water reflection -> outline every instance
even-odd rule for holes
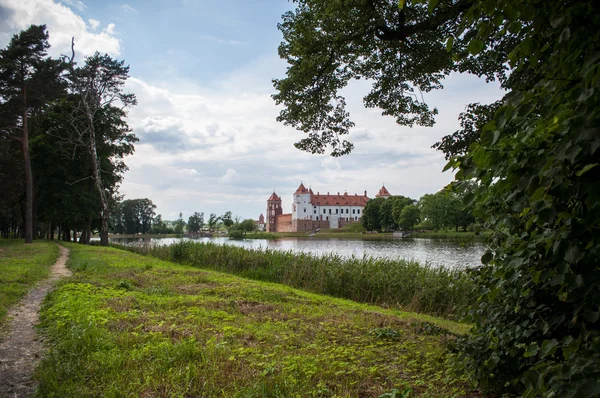
[[[269,249],[320,254],[334,253],[344,257],[359,257],[368,256],[393,259],[413,259],[422,263],[429,263],[436,266],[444,265],[450,267],[473,267],[481,264],[480,259],[485,249],[484,243],[478,242],[460,242],[449,240],[417,239],[397,239],[367,240],[336,238],[284,238],[273,240],[258,239],[234,240],[222,237],[193,239],[183,238],[111,238],[112,242],[123,244],[165,244],[169,245],[181,240],[191,240],[199,242],[210,242],[218,244],[225,244],[257,249]]]

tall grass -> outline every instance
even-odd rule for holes
[[[346,258],[333,254],[319,256],[306,253],[296,253],[289,251],[247,249],[233,246],[183,241],[170,246],[152,245],[119,247],[136,253],[148,255],[169,261],[226,272],[257,280],[279,283],[309,291],[371,304],[401,308],[408,311],[414,311],[452,318],[459,314],[474,298],[473,284],[467,272],[463,270],[424,265],[414,261],[381,259],[369,257],[357,258]]]

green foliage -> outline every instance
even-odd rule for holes
[[[76,272],[69,281],[60,285],[46,300],[41,316],[41,329],[50,349],[35,373],[39,384],[37,395],[43,397],[179,396],[202,397],[341,397],[378,396],[395,388],[401,390],[412,389],[415,395],[439,397],[468,395],[468,374],[458,378],[449,367],[453,354],[444,349],[444,336],[425,335],[416,331],[421,322],[430,322],[450,332],[464,333],[469,327],[437,318],[376,307],[304,292],[285,286],[248,280],[220,273],[175,264],[110,248],[69,244],[71,255],[68,266]],[[378,328],[399,331],[394,339],[379,338],[369,332]],[[129,281],[127,289],[117,287],[120,281]]]
[[[381,207],[386,199],[383,198],[376,198],[369,201],[364,208],[360,221],[364,228],[369,231],[377,231],[381,230]]]
[[[156,207],[149,198],[135,199],[125,200],[117,204],[114,210],[111,214],[111,228],[112,232],[123,234],[145,234],[151,232]]]
[[[420,211],[419,207],[415,204],[411,204],[404,207],[400,213],[398,220],[398,225],[405,230],[409,230],[413,228],[417,224],[419,223],[420,219]]]
[[[220,219],[225,227],[228,228],[234,224],[234,220],[232,218],[232,212],[230,211],[226,211],[220,218]],[[211,213],[211,219],[213,219],[215,225],[219,218],[215,215]]]
[[[234,227],[236,226],[232,226],[230,230],[228,232],[228,236],[232,239],[243,239],[245,234],[245,233],[242,229],[238,229]]]
[[[459,226],[466,228],[465,223],[472,220],[468,213],[465,216],[464,207],[461,197],[450,189],[444,189],[434,194],[425,194],[420,198],[419,203],[420,216],[430,222],[436,231],[444,227],[455,227],[457,231]]]
[[[476,182],[474,193],[464,198],[493,231],[490,250],[483,259],[487,265],[477,272],[481,294],[472,311],[475,332],[462,347],[467,365],[484,386],[498,393],[552,397],[583,397],[600,395],[600,270],[600,193],[598,160],[600,113],[600,2],[594,1],[493,0],[332,2],[327,0],[298,0],[296,10],[285,14],[280,29],[284,33],[279,55],[289,63],[286,79],[275,80],[276,102],[284,105],[279,120],[308,134],[297,146],[317,154],[332,146],[332,155],[346,154],[353,145],[339,138],[353,127],[339,92],[353,78],[365,78],[374,83],[372,91],[365,97],[365,105],[381,108],[384,114],[393,115],[401,125],[431,125],[434,113],[414,92],[440,88],[443,77],[452,72],[467,72],[498,82],[508,92],[501,101],[488,105],[471,105],[461,119],[461,130],[438,144],[451,160],[447,168],[456,167],[458,180]],[[423,217],[438,227],[453,223],[457,229],[465,217],[434,202],[441,198],[429,197],[421,208]]]
[[[239,247],[183,241],[169,246],[122,246],[123,249],[143,254],[148,254],[162,259],[230,273],[257,280],[280,283],[313,292],[379,305],[399,306],[407,310],[439,315],[452,318],[462,313],[474,297],[473,285],[469,276],[462,270],[420,264],[414,261],[378,259],[369,257],[345,259],[334,254],[321,256],[317,256],[306,253],[285,252],[276,250],[251,250]]]
[[[481,215],[494,230],[490,250],[482,259],[488,265],[478,272],[481,295],[470,317],[475,323],[473,336],[462,345],[468,365],[489,388],[527,396],[591,397],[600,395],[600,274],[597,265],[600,259],[600,189],[598,184],[600,172],[595,166],[598,158],[600,114],[598,107],[600,99],[600,34],[596,28],[600,23],[600,9],[597,2],[500,2],[494,5],[482,0],[465,22],[475,23],[474,15],[479,14],[492,21],[506,21],[491,29],[479,30],[477,34],[487,51],[495,51],[495,42],[507,40],[506,24],[520,24],[519,36],[503,59],[513,70],[513,76],[522,78],[520,84],[507,84],[512,89],[487,125],[483,127],[479,141],[471,145],[469,153],[452,161],[462,179],[476,178],[481,184],[475,197],[481,208]]]
[[[174,233],[177,234],[182,234],[185,226],[186,224],[182,217],[182,213],[180,211],[179,216],[179,217],[175,222]]]
[[[188,232],[194,233],[198,233],[204,226],[204,212],[200,213],[196,212],[188,218]]]
[[[54,263],[58,255],[58,246],[54,244],[43,242],[34,242],[34,244],[26,245],[19,241],[14,240],[0,239],[0,330],[3,325],[9,307],[17,303],[28,291],[37,282],[45,278],[49,275],[50,268]]]

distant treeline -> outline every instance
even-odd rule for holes
[[[432,229],[437,230],[444,228],[465,229],[476,222],[473,206],[465,204],[465,197],[473,191],[474,187],[470,182],[459,185],[452,184],[434,194],[425,194],[418,201],[404,196],[394,196],[386,198],[377,198],[369,201],[365,207],[361,222],[368,231],[389,231],[419,229]]]

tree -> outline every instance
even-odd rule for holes
[[[174,233],[178,234],[182,234],[185,226],[185,222],[182,217],[182,213],[180,211],[179,216],[179,217],[175,222],[175,224]]]
[[[361,223],[367,230],[372,231],[377,231],[381,230],[381,214],[380,210],[382,205],[386,199],[382,198],[376,198],[367,202],[367,203],[363,211],[363,215],[360,219]]]
[[[209,217],[208,226],[210,231],[213,231],[216,225],[219,220],[219,218],[216,214],[212,213],[211,213]],[[229,218],[228,221],[232,221],[231,219],[231,212],[226,212],[224,216],[221,217],[221,219],[229,214]],[[229,225],[229,226],[233,225],[233,221]],[[222,222],[225,224],[225,221]]]
[[[326,0],[298,0],[296,10],[286,13],[280,26],[284,39],[278,52],[290,64],[285,79],[275,80],[275,101],[284,106],[278,119],[308,134],[297,146],[317,154],[331,147],[334,157],[349,152],[353,145],[342,138],[353,127],[339,91],[352,79],[363,78],[373,82],[373,89],[365,98],[365,106],[380,108],[402,125],[431,125],[436,111],[426,104],[420,94],[441,87],[442,78],[452,72],[467,72],[498,81],[506,92],[496,110],[493,103],[484,109],[468,108],[466,118],[474,121],[472,128],[463,125],[463,133],[444,139],[438,147],[445,150],[458,180],[476,180],[476,192],[464,198],[493,231],[490,250],[481,260],[487,265],[477,272],[481,294],[471,313],[472,333],[461,346],[462,357],[483,386],[500,393],[530,396],[596,396],[600,390],[600,311],[600,256],[599,165],[600,71],[600,3],[595,1],[483,0],[384,0],[333,2]]]
[[[62,65],[60,61],[46,57],[49,46],[48,37],[45,26],[33,25],[12,38],[6,49],[0,50],[0,118],[2,122],[0,126],[0,135],[20,142],[23,157],[25,198],[24,205],[24,234],[26,243],[31,243],[34,237],[33,196],[33,178],[31,165],[29,144],[30,136],[28,121],[35,109],[39,110],[51,100],[61,95],[63,91],[61,75]]]
[[[153,204],[151,200],[147,198],[141,199],[132,199],[121,202],[118,207],[117,211],[125,229],[125,233],[130,234],[143,234],[148,233],[152,230],[152,225],[155,214],[156,205]]]
[[[250,219],[246,219],[240,223],[239,226],[242,231],[244,231],[244,235],[245,233],[254,231],[255,227],[255,223],[254,220]]]
[[[203,228],[204,224],[204,212],[200,213],[196,212],[188,218],[188,232],[194,233],[198,233]]]
[[[413,228],[417,224],[419,223],[420,219],[420,212],[419,207],[415,204],[411,204],[404,207],[401,212],[398,219],[398,225],[405,230],[409,230]]]
[[[234,220],[232,218],[232,213],[231,211],[227,211],[220,217],[221,221],[222,221],[226,228],[228,228],[234,224]],[[215,220],[215,225],[216,223],[216,218]],[[212,218],[212,213],[211,216]]]
[[[137,103],[134,93],[124,93],[124,85],[128,77],[129,67],[124,65],[124,61],[116,61],[106,54],[97,53],[85,59],[84,67],[75,68],[72,57],[69,75],[69,84],[70,90],[75,98],[75,102],[71,118],[71,125],[74,134],[70,137],[71,141],[86,146],[90,156],[92,169],[92,177],[99,195],[101,207],[101,245],[108,246],[108,230],[110,214],[110,199],[116,187],[106,183],[99,146],[102,139],[112,133],[113,139],[120,142],[120,151],[113,155],[120,158],[133,152],[133,142],[137,141],[125,121],[126,110]],[[120,171],[125,171],[126,167],[123,162],[119,162]]]

